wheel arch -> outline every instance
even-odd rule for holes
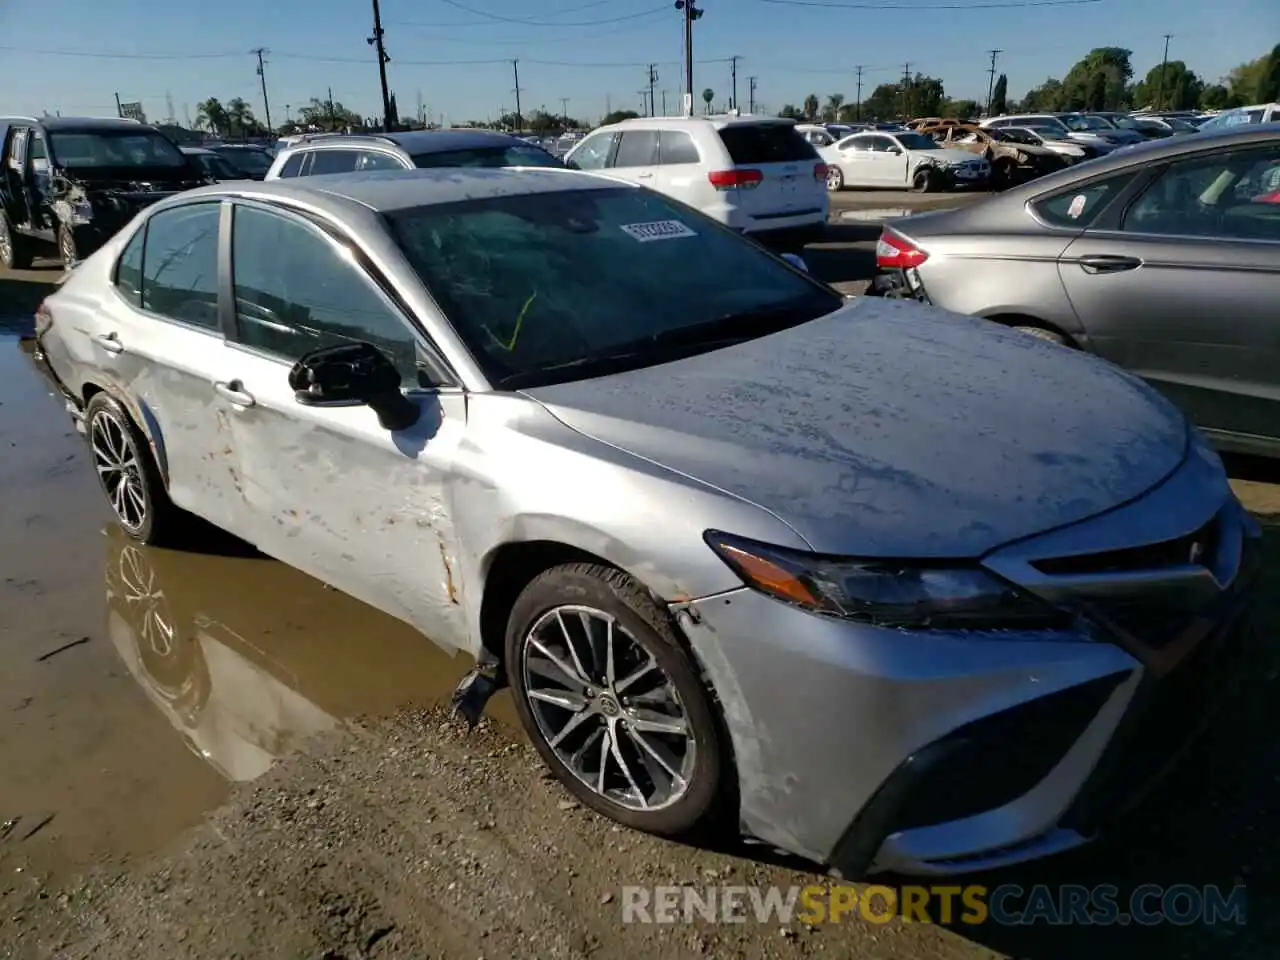
[[[983,318],[1011,328],[1020,326],[1033,327],[1051,332],[1063,337],[1068,345],[1076,348],[1080,347],[1078,339],[1073,333],[1056,324],[1028,314],[1009,311],[1002,311],[989,314],[982,314]]]
[[[88,404],[95,395],[102,393],[119,403],[138,428],[143,432],[167,492],[169,482],[169,475],[163,435],[158,420],[148,406],[143,401],[136,401],[125,392],[106,382],[95,380],[87,380],[81,387],[82,409],[87,410]]]

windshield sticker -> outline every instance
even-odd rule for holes
[[[1087,201],[1087,197],[1081,193],[1073,198],[1067,211],[1068,215],[1071,219],[1076,219],[1080,217],[1084,211]]]
[[[640,242],[647,242],[688,237],[695,237],[697,234],[682,222],[674,220],[659,221],[621,225],[620,229]]]

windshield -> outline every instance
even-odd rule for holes
[[[150,168],[161,167],[178,169],[187,166],[187,159],[175,145],[160,134],[146,131],[115,130],[86,132],[54,131],[49,134],[51,151],[57,162],[70,169],[109,168]]]
[[[389,216],[393,235],[485,373],[497,387],[517,388],[586,377],[662,362],[798,324],[839,309],[843,298],[699,213],[655,193],[631,188],[609,188],[486,198],[402,211]]]
[[[1062,118],[1062,122],[1072,131],[1098,131],[1112,129],[1111,124],[1099,117],[1074,115]]]
[[[1005,128],[998,128],[986,131],[992,138],[1001,141],[1031,145],[1035,145],[1038,139],[1034,133],[1028,130]]]
[[[938,145],[933,138],[924,134],[912,132],[894,134],[899,143],[907,150],[933,150],[938,149]]]
[[[453,167],[472,167],[493,168],[519,166],[542,167],[562,167],[563,163],[541,147],[524,142],[509,145],[491,146],[419,154],[412,157],[415,166],[422,168]]]
[[[217,151],[218,155],[238,170],[253,175],[265,175],[272,165],[272,158],[263,151],[235,148],[227,148]]]

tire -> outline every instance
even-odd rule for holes
[[[516,600],[509,617],[505,645],[507,671],[519,717],[540,755],[564,786],[588,808],[629,827],[665,837],[687,836],[710,829],[728,792],[728,757],[717,716],[693,661],[681,645],[666,614],[632,578],[610,567],[571,563],[546,570],[527,585]],[[683,733],[637,730],[636,724],[670,716],[673,710],[683,714]],[[608,681],[604,637],[612,621],[614,680]],[[601,746],[609,737],[603,791],[599,790]],[[534,644],[535,639],[570,670],[565,674]],[[661,762],[642,752],[642,740],[664,755]],[[593,624],[591,647],[583,629],[584,615]],[[581,667],[590,683],[570,679]],[[668,776],[670,768],[682,775],[683,784]],[[665,715],[655,698],[667,695]],[[646,806],[638,798],[654,787]],[[638,697],[655,709],[636,708]],[[571,649],[566,645],[566,628],[575,642]]]
[[[827,174],[826,185],[827,190],[834,193],[843,190],[844,186],[844,179],[841,169],[835,165],[829,165]]]
[[[61,223],[58,228],[57,235],[59,258],[66,269],[71,269],[80,260],[79,249],[72,227],[65,223]]]
[[[31,267],[35,258],[35,248],[29,238],[12,230],[7,215],[0,210],[0,266],[12,270],[25,270]]]
[[[170,543],[178,539],[184,514],[170,501],[146,439],[119,402],[104,392],[93,395],[86,408],[84,420],[92,460],[102,489],[120,525],[128,536],[141,543],[152,544]]]
[[[1066,338],[1057,332],[1040,327],[1028,326],[1012,326],[1013,330],[1044,340],[1061,345],[1067,345]]]
[[[913,177],[912,184],[912,191],[918,193],[928,193],[935,192],[938,188],[939,177],[937,176],[936,172],[930,169],[924,169],[916,172]]]

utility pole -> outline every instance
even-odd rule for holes
[[[562,107],[562,119],[568,121],[568,106],[569,98],[563,96],[560,100]]]
[[[265,76],[265,70],[264,55],[270,52],[265,48],[257,47],[249,52],[257,57],[257,65],[256,72],[259,77],[264,101],[264,110],[267,130],[269,134],[273,132],[270,113],[269,101]]]
[[[638,92],[641,97],[642,109],[641,116],[654,116],[649,98],[651,95],[649,88],[641,88]]]
[[[856,65],[856,92],[855,119],[861,121],[861,99],[862,83],[864,67],[861,65]]]
[[[124,117],[123,112],[119,94],[117,91],[114,96],[117,109],[117,117]]]
[[[748,77],[749,91],[749,114],[754,114],[756,109],[756,94],[758,78],[755,76]]]
[[[649,116],[653,116],[656,111],[655,106],[654,88],[655,84],[658,79],[657,65],[650,63],[647,68]]]
[[[738,61],[743,58],[739,55],[735,55],[730,58],[731,66],[731,91],[730,110],[735,110],[738,108],[737,85],[737,67]]]
[[[662,102],[662,112],[664,117],[668,115],[667,100],[667,90],[663,89],[661,92]]]
[[[383,131],[390,131],[396,120],[392,115],[392,109],[386,71],[386,64],[390,59],[386,52],[384,42],[384,32],[381,24],[379,0],[372,0],[373,16],[373,36],[367,38],[367,42],[375,48],[378,57],[381,91],[383,106]]]
[[[518,59],[512,59],[514,82],[515,85],[513,89],[515,97],[515,121],[516,133],[523,131],[523,121],[521,105],[521,91],[518,68]]]
[[[904,63],[904,71],[902,87],[902,104],[901,106],[903,121],[911,119],[909,115],[910,100],[909,99],[909,89],[911,85],[910,62]]]
[[[334,100],[331,85],[328,89],[328,96],[327,103],[330,132],[333,132],[336,125],[335,120],[335,111]]]
[[[1157,100],[1154,106],[1158,109],[1162,108],[1165,89],[1165,73],[1167,65],[1169,45],[1172,35],[1170,34],[1163,35],[1164,43],[1164,51],[1159,78]]]
[[[704,11],[695,5],[695,0],[675,0],[675,8],[682,11],[684,27],[685,79],[685,116],[693,116],[694,93],[693,68],[694,59],[693,52],[693,22],[704,15]]]
[[[990,57],[989,78],[988,93],[986,101],[986,113],[988,117],[991,116],[993,92],[996,73],[997,56],[1003,51],[997,48],[988,51]]]

